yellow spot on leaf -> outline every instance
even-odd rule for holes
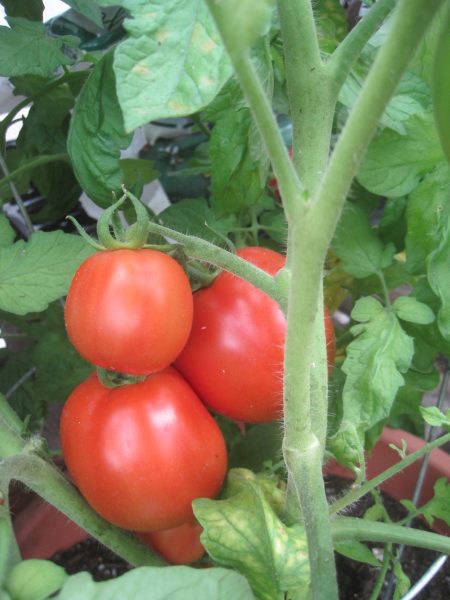
[[[140,62],[133,66],[132,71],[133,73],[138,75],[147,76],[150,74],[150,70],[148,66],[144,63]]]
[[[156,34],[156,39],[159,44],[161,44],[170,36],[170,32],[168,31],[163,31],[159,30]]]
[[[172,100],[168,102],[168,107],[172,110],[176,112],[183,112],[188,111],[189,107],[188,107],[184,104],[180,102],[175,100]]]

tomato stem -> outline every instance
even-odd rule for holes
[[[113,526],[94,512],[57,468],[35,454],[19,453],[13,456],[9,456],[0,462],[0,489],[6,496],[11,479],[19,480],[64,514],[96,539],[129,562],[137,566],[163,566],[167,563],[140,542],[130,533]],[[3,426],[0,433],[3,435]]]
[[[332,521],[331,529],[334,541],[341,541],[352,540],[403,544],[415,547],[423,548],[447,554],[450,554],[450,537],[439,534],[411,528],[406,528],[400,525],[377,522],[357,518],[345,517],[338,517]]]
[[[278,285],[277,279],[262,270],[249,262],[203,239],[193,236],[181,233],[153,222],[149,222],[148,231],[174,240],[181,244],[187,256],[206,262],[216,267],[230,272],[248,281],[263,291],[269,296],[279,302],[283,309],[285,305],[285,296],[282,286]]]

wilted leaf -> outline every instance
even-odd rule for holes
[[[239,470],[234,477],[234,495],[224,500],[197,499],[193,504],[195,514],[204,529],[201,539],[208,552],[214,560],[224,565],[235,568],[246,576],[258,598],[272,600],[283,592],[295,590],[297,598],[308,598],[309,590],[309,568],[305,531],[299,526],[287,527],[279,520],[254,476],[247,476],[246,470]]]

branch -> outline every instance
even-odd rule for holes
[[[337,95],[364,47],[395,6],[397,0],[378,0],[364,17],[358,23],[338,46],[330,58],[326,66],[333,81],[333,91]]]
[[[334,541],[356,540],[369,542],[397,543],[427,549],[446,554],[450,554],[450,538],[439,534],[408,528],[402,526],[371,521],[357,518],[345,517],[337,517],[331,524],[332,536]]]

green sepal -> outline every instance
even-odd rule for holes
[[[97,366],[97,375],[99,380],[102,385],[108,388],[112,389],[112,388],[141,383],[146,379],[146,375],[133,375],[121,373],[122,372],[108,370]]]

